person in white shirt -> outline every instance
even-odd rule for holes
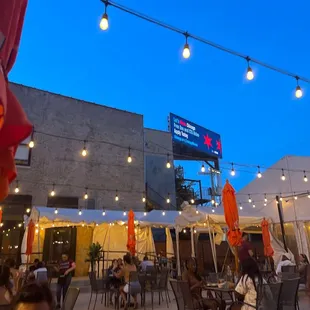
[[[282,273],[282,267],[285,266],[295,266],[295,264],[289,260],[289,258],[285,255],[282,256],[282,260],[278,265],[276,270],[276,274],[278,275]]]
[[[154,266],[154,265],[153,261],[149,260],[147,256],[146,255],[141,263],[141,270],[145,272],[147,267],[150,266]]]
[[[37,265],[37,269],[33,271],[35,278],[36,280],[38,276],[38,272],[47,272],[47,268],[43,266],[43,263],[41,262],[40,261]]]

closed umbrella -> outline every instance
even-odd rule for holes
[[[271,257],[274,255],[274,251],[271,245],[271,241],[269,229],[269,225],[268,221],[264,218],[261,224],[262,230],[262,235],[264,247],[264,255],[267,257]]]
[[[239,216],[237,203],[234,189],[231,185],[227,179],[226,183],[223,189],[222,194],[222,199],[224,210],[225,220],[228,227],[228,231],[227,236],[230,246],[234,248],[235,261],[236,265],[236,272],[238,269],[238,265],[237,248],[241,243],[242,238],[242,234],[239,228]]]
[[[35,232],[35,225],[31,219],[28,225],[27,242],[26,255],[28,256],[32,254],[32,249],[34,240]]]
[[[24,18],[27,5],[27,0],[0,0],[0,10],[1,14],[0,23],[0,38],[4,38],[4,43],[0,47],[0,201],[4,199],[8,194],[9,185],[16,177],[16,169],[14,159],[18,145],[30,135],[32,131],[32,126],[27,117],[24,111],[16,98],[9,88],[8,81],[8,74],[12,68],[16,58],[21,36]]]
[[[135,250],[136,245],[135,230],[134,217],[134,213],[131,209],[128,214],[128,233],[127,248],[130,253],[134,256],[136,252],[136,248]]]

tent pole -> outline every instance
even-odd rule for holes
[[[216,248],[215,243],[215,237],[214,228],[212,228],[212,234],[213,242],[212,242],[214,250],[215,262],[216,269],[216,273],[218,273],[217,262]]]
[[[207,220],[209,233],[210,243],[211,249],[213,260],[215,270],[217,273],[217,266],[215,260],[215,256],[214,249],[212,244],[212,240],[211,229],[210,225],[209,216]]]
[[[279,196],[276,196],[276,201],[278,209],[278,213],[279,217],[281,230],[282,238],[283,243],[285,251],[288,252],[288,249],[286,244],[286,240],[284,227],[283,212],[281,200],[280,201]]]
[[[194,259],[195,257],[195,252],[194,237],[194,230],[192,226],[191,228],[191,255]]]
[[[109,224],[108,233],[108,244],[107,257],[107,261],[106,259],[107,263],[107,270],[109,265],[109,260],[108,262],[109,258],[109,254],[110,244],[110,231],[111,227]]]
[[[180,259],[179,242],[179,227],[178,225],[175,229],[176,237],[177,259],[177,272],[179,279],[181,276],[181,272]]]

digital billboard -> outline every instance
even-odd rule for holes
[[[183,118],[170,113],[170,128],[172,136],[173,145],[174,153],[181,156],[189,155],[196,156],[203,159],[208,156],[219,159],[222,158],[222,148],[221,139],[220,135],[198,125]]]

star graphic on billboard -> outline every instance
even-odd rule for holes
[[[208,149],[211,147],[212,147],[212,138],[209,137],[208,134],[205,136],[204,137],[204,144],[207,145]]]
[[[218,149],[221,153],[222,152],[222,148],[221,141],[219,140],[217,142],[216,140],[216,145],[217,151]]]

